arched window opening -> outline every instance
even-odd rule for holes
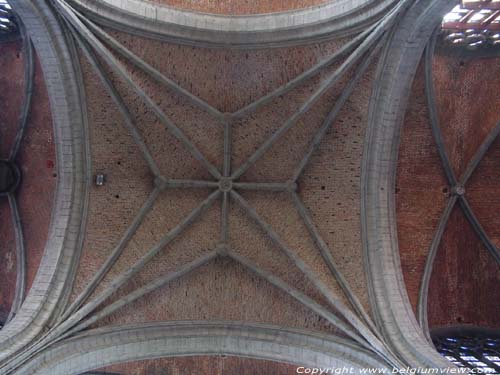
[[[11,5],[5,0],[0,0],[0,34],[9,34],[17,31],[17,27],[14,18]]]
[[[472,50],[480,48],[496,48],[500,47],[500,0],[463,0],[461,4],[456,6],[448,13],[443,17],[442,27],[443,37],[448,45],[463,47]]]
[[[444,328],[431,331],[432,340],[439,353],[456,365],[460,367],[469,367],[474,373],[489,374],[500,374],[500,331],[473,327],[457,327],[455,328]]]

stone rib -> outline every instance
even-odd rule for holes
[[[223,113],[197,96],[182,87],[167,77],[128,49],[91,21],[83,17],[81,17],[84,23],[96,34],[103,40],[116,52],[153,78],[157,82],[168,87],[189,100],[193,104],[209,113],[220,120],[224,117]]]
[[[102,66],[85,41],[81,38],[79,34],[75,32],[74,34],[79,44],[87,59],[101,80],[101,81],[118,108],[118,109],[124,120],[125,127],[136,143],[141,151],[144,158],[154,176],[160,176],[161,174],[158,166],[145,143],[127,107],[118,91],[110,79],[106,75]]]
[[[116,74],[124,80],[144,103],[149,107],[160,121],[184,146],[193,156],[197,160],[203,165],[212,176],[218,179],[222,176],[215,166],[207,160],[201,152],[186,136],[165,114],[160,108],[133,80],[129,75],[124,67],[106,48],[85,26],[80,20],[78,13],[66,5],[62,0],[57,3],[61,12],[73,27],[99,54]]]

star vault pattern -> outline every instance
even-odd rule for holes
[[[150,292],[198,268],[218,256],[229,257],[279,289],[322,317],[359,346],[383,358],[388,364],[397,365],[399,361],[391,352],[378,330],[335,263],[330,251],[297,191],[297,182],[315,152],[359,81],[379,51],[387,31],[396,19],[401,9],[396,7],[379,22],[348,42],[337,51],[287,83],[233,113],[224,113],[180,86],[133,53],[98,26],[81,15],[63,0],[57,0],[56,5],[73,37],[102,82],[123,117],[125,126],[139,148],[154,178],[154,188],[105,262],[46,334],[26,351],[15,359],[17,363],[48,346],[83,330]],[[349,71],[353,71],[352,77],[308,145],[307,149],[289,179],[281,182],[248,182],[240,179],[328,90]],[[126,69],[111,51],[119,55],[157,82],[185,97],[194,105],[215,117],[223,128],[223,163],[221,171],[209,161],[197,147],[128,74]],[[146,105],[163,125],[190,153],[213,178],[205,180],[177,179],[162,175],[118,90],[106,73],[102,60]],[[232,165],[232,127],[235,121],[249,115],[275,98],[288,92],[343,58],[343,61],[296,111],[239,166]],[[210,189],[211,193],[173,228],[163,235],[160,241],[143,254],[129,269],[117,276],[91,299],[100,284],[116,262],[152,207],[161,192],[171,189],[184,189],[188,191],[199,188]],[[348,306],[336,296],[332,291],[264,219],[240,193],[246,190],[284,193],[289,196],[323,260],[348,300]],[[221,211],[220,238],[215,249],[106,305],[112,295],[128,282],[165,247],[187,230],[207,209],[218,203]],[[325,307],[305,294],[243,256],[228,245],[228,239],[231,228],[230,205],[237,205],[293,263],[314,286],[329,306]]]

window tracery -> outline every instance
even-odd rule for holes
[[[5,34],[9,34],[17,31],[17,28],[11,6],[6,0],[0,0],[0,35]]]
[[[451,329],[440,329],[433,332],[432,337],[433,343],[440,354],[459,367],[469,367],[474,373],[487,374],[500,374],[500,335],[496,332],[479,328],[455,328]]]
[[[450,12],[445,15],[441,26],[443,33],[444,40],[450,45],[459,46],[474,50],[481,47],[496,47],[500,46],[500,1],[496,0],[482,1],[473,0],[469,1],[464,0],[461,5],[456,5]]]

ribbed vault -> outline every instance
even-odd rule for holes
[[[447,48],[440,34],[435,36],[416,75],[423,78],[413,83],[411,104],[406,114],[396,188],[398,219],[398,235],[401,247],[401,261],[412,305],[417,308],[421,324],[435,328],[442,325],[471,324],[490,327],[498,326],[497,308],[489,302],[497,299],[496,290],[499,269],[498,252],[497,208],[499,203],[493,186],[498,179],[497,164],[500,103],[497,98],[495,82],[487,80],[488,74],[498,70],[498,58],[493,54],[486,58]],[[470,104],[471,96],[482,106]]]
[[[377,45],[402,9],[398,7],[381,22],[347,43],[292,80],[233,112],[223,112],[180,86],[157,69],[125,47],[104,30],[61,1],[56,4],[80,48],[123,117],[124,124],[142,156],[153,180],[153,188],[114,249],[68,306],[45,337],[29,349],[27,353],[35,353],[50,344],[75,334],[109,316],[128,304],[165,285],[193,272],[218,257],[226,257],[316,314],[334,328],[334,332],[350,339],[380,356],[389,363],[396,364],[398,360],[382,342],[370,317],[336,264],[330,250],[313,221],[298,192],[299,179],[326,133],[378,51]],[[255,179],[242,177],[251,167],[257,168],[253,175],[269,175],[269,169],[260,174],[258,162],[271,147],[278,143],[287,131],[297,127],[298,120],[321,99],[328,90],[348,73],[351,75],[341,95],[336,98],[336,103],[302,147],[304,155],[299,158],[291,173],[282,180],[275,177]],[[274,99],[283,96],[330,66],[330,70],[280,126],[272,130],[239,165],[234,165],[232,130],[236,122],[254,113]],[[210,160],[184,131],[182,124],[176,124],[154,98],[137,82],[138,72],[129,70],[131,63],[156,84],[165,86],[193,106],[206,112],[213,117],[221,128],[221,161]],[[135,278],[160,252],[164,252],[194,226],[197,221],[215,205],[219,205],[219,234],[216,242],[188,262],[180,262],[165,273],[152,278],[141,286],[130,288],[129,282],[138,283]],[[174,173],[166,175],[151,150],[152,144],[143,136],[144,131],[136,120],[123,90],[124,83],[128,94],[133,94],[142,101],[146,108],[198,165],[202,178],[176,178]],[[149,247],[139,248],[132,246],[132,258],[126,266],[119,264],[127,260],[127,255],[121,256],[135,236],[144,226],[146,216],[155,208],[157,199],[172,190],[200,197],[167,231],[158,233],[158,241]],[[245,220],[258,228],[265,242],[272,245],[293,272],[283,279],[283,271],[270,269],[264,261],[266,257],[257,253],[252,260],[230,242],[230,238],[237,238],[239,234],[231,233],[234,209],[244,214]],[[290,244],[293,233],[289,231],[287,242],[242,194],[248,191],[260,192],[265,197],[277,194],[285,195],[297,218],[295,222],[306,230],[297,238],[298,243]],[[309,244],[300,242],[301,235],[309,235]],[[120,289],[128,285],[129,289],[112,299]],[[9,366],[15,366],[22,360],[23,356],[13,360]],[[271,170],[281,170],[278,166],[271,166]],[[285,216],[280,220],[290,220]]]
[[[45,5],[12,2],[12,6],[26,29],[26,35],[31,39],[41,66],[49,100],[54,132],[55,155],[57,160],[56,185],[50,220],[47,224],[48,230],[44,253],[40,261],[40,266],[29,292],[14,317],[0,332],[0,358],[6,358],[33,340],[48,322],[57,306],[64,300],[64,288],[71,288],[71,269],[77,263],[81,238],[80,233],[85,224],[86,175],[85,150],[86,143],[82,104],[75,81],[74,68],[66,42],[53,15]],[[22,295],[22,286],[15,293]],[[21,266],[17,277],[23,276]],[[23,111],[29,111],[27,105]]]
[[[344,1],[327,1],[308,7],[295,7],[289,2],[281,2],[281,6],[276,7],[280,2],[272,2],[252,3],[252,8],[262,7],[260,14],[239,14],[235,18],[229,10],[224,10],[224,4],[218,1],[215,7],[207,6],[210,2],[199,2],[185,6],[168,6],[154,2],[139,0],[126,0],[118,2],[111,0],[73,0],[68,2],[91,19],[119,30],[139,35],[191,45],[214,46],[228,48],[257,48],[299,44],[309,41],[323,40],[357,33],[383,17],[397,3],[393,0],[371,1],[366,0]],[[238,2],[231,2],[230,8],[240,9]],[[220,8],[219,13],[213,8]]]
[[[68,212],[53,211],[53,217],[75,218],[62,228],[74,237],[63,246],[49,245],[38,277],[16,319],[0,332],[1,373],[77,374],[123,362],[173,357],[226,355],[315,367],[364,367],[448,366],[425,339],[425,314],[418,325],[410,305],[400,269],[395,217],[394,188],[400,131],[415,70],[432,33],[451,1],[352,1],[343,5],[331,1],[290,11],[238,18],[173,9],[138,0],[114,1],[55,0],[47,2],[12,1],[26,25],[42,62],[51,100],[66,99],[65,117],[74,110],[76,121],[67,120],[53,108],[57,131],[68,125],[72,130],[60,152],[71,154],[78,163],[60,166],[70,174],[60,177],[59,188],[70,180],[75,191],[66,191]],[[55,34],[59,44],[47,46],[34,36],[38,27]],[[42,52],[65,63],[61,69],[50,70]],[[92,176],[105,174],[104,186],[91,186]],[[50,84],[61,84],[58,94]]]

